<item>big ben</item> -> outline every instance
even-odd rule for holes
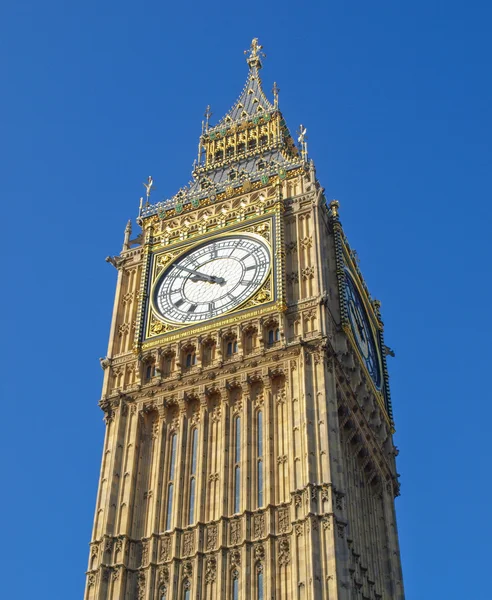
[[[134,238],[129,221],[121,254],[107,259],[117,270],[116,292],[107,357],[101,360],[104,376],[101,402],[106,429],[84,600],[178,600],[207,599],[256,600],[402,600],[404,596],[394,501],[399,492],[393,424],[380,303],[371,297],[341,224],[339,202],[327,200],[308,152],[304,128],[293,138],[279,108],[276,85],[271,102],[261,88],[262,49],[255,38],[247,54],[248,78],[236,104],[218,123],[212,124],[207,109],[190,183],[169,199],[153,203],[153,180],[149,177],[137,221],[140,231]]]

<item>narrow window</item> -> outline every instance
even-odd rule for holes
[[[274,331],[272,328],[268,333],[268,344],[270,345],[274,343]]]
[[[167,594],[165,589],[161,591],[160,600],[166,600],[167,598]]]
[[[231,356],[234,354],[238,352],[238,342],[235,340],[227,342],[226,352],[227,356]]]
[[[279,328],[276,328],[275,331],[275,341],[279,341],[280,339],[280,335]]]
[[[235,600],[239,600],[239,586],[238,575],[236,571],[233,575],[234,579],[233,578],[232,593],[232,599]]]
[[[190,600],[191,596],[191,593],[189,589],[186,589],[184,593],[184,600]]]
[[[240,417],[235,417],[235,456],[234,479],[234,513],[240,513],[240,490],[241,486],[240,467],[241,440],[240,427]]]
[[[226,157],[228,157],[228,158],[234,155],[234,148],[233,146],[229,146],[226,151]]]
[[[248,141],[248,149],[250,150],[254,150],[256,148],[257,142],[256,144],[256,139],[252,139]]]
[[[192,437],[191,456],[190,484],[189,511],[188,524],[192,524],[195,519],[195,506],[196,484],[197,457],[198,435],[198,429],[193,429]]]
[[[258,507],[263,506],[263,420],[262,411],[258,411],[257,416],[257,495]]]
[[[173,434],[170,441],[170,456],[169,477],[167,491],[168,495],[167,504],[166,531],[171,529],[172,519],[173,497],[174,487],[175,467],[176,455],[177,438],[176,434]]]
[[[146,377],[145,377],[148,382],[152,377],[153,373],[153,367],[152,365],[148,365],[146,369]]]
[[[188,368],[194,366],[196,363],[196,353],[194,352],[189,352],[186,356],[186,367]]]
[[[259,571],[257,575],[257,600],[264,600],[263,576],[263,572]]]

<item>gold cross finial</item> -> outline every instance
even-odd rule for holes
[[[147,199],[148,200],[150,196],[152,190],[153,182],[152,176],[149,176],[147,182],[144,182],[143,184],[146,189],[146,193]]]
[[[250,68],[254,67],[261,68],[262,64],[261,63],[261,58],[266,58],[265,52],[262,52],[263,47],[258,42],[258,38],[254,38],[251,43],[250,49],[244,51],[244,55],[249,55],[247,59],[248,64]]]

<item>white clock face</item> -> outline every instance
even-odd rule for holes
[[[166,320],[177,323],[190,323],[201,322],[221,315],[237,307],[245,301],[262,286],[270,269],[270,250],[266,243],[260,238],[247,235],[231,235],[213,240],[194,248],[180,257],[166,269],[159,280],[154,293],[154,302],[161,316]]]

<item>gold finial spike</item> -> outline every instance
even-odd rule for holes
[[[274,97],[274,108],[277,109],[278,107],[278,97],[280,90],[280,88],[278,87],[276,82],[275,81],[272,90]]]
[[[339,207],[339,201],[335,199],[330,202],[329,207],[331,210],[331,215],[334,217],[338,217],[339,215],[338,211]]]
[[[149,199],[152,191],[153,181],[152,176],[149,176],[147,182],[144,182],[143,184],[146,189],[147,202]]]
[[[247,62],[250,68],[254,68],[255,67],[259,69],[262,67],[261,58],[266,58],[265,52],[262,52],[263,47],[258,42],[258,38],[254,38],[251,43],[250,49],[244,51],[244,55],[248,55]]]

